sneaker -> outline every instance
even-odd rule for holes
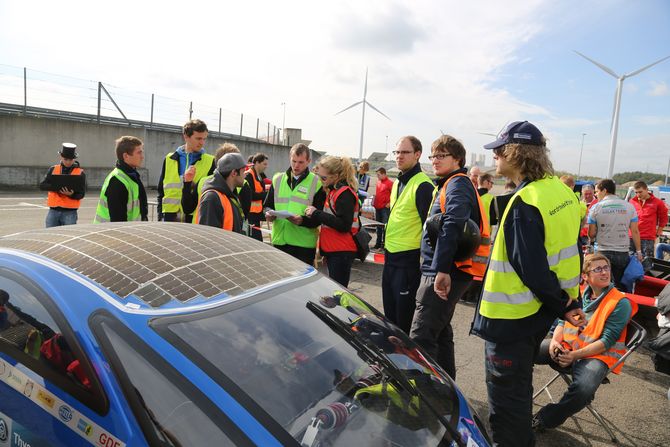
[[[538,413],[533,416],[531,425],[533,430],[537,432],[543,432],[546,428],[539,415],[539,413]]]

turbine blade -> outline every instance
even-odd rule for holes
[[[655,62],[637,70],[623,76],[626,77],[631,77],[636,75],[643,71],[644,71],[659,63],[664,61],[670,58],[670,56],[667,56],[667,57],[660,59]]]
[[[389,120],[391,120],[391,118],[390,118],[366,100],[365,103],[374,110],[378,112],[380,114],[385,117]]]
[[[618,79],[619,77],[613,70],[608,67],[601,64],[579,52],[575,50],[573,50],[575,53],[586,59],[600,68],[607,73]]]
[[[362,103],[363,103],[363,101],[359,101],[355,103],[336,113],[335,115],[337,115],[346,111]]]

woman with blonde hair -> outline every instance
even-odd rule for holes
[[[347,288],[349,282],[352,264],[357,251],[353,235],[359,231],[360,223],[358,216],[359,212],[359,204],[357,192],[358,183],[354,167],[350,159],[346,157],[328,156],[321,158],[317,166],[322,183],[327,192],[326,202],[322,211],[310,205],[305,211],[305,215],[322,224],[319,242],[320,253],[325,259],[330,277]]]

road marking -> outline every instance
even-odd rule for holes
[[[47,209],[48,207],[46,206],[24,202],[21,202],[17,205],[22,206],[28,206],[35,207],[43,209]]]

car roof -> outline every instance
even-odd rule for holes
[[[124,223],[73,225],[27,231],[0,238],[0,247],[28,252],[42,256],[68,267],[116,295],[122,303],[131,296],[152,308],[171,307],[184,307],[214,300],[225,299],[284,280],[308,275],[314,272],[313,268],[271,246],[242,235],[207,226],[177,223],[132,222]]]

